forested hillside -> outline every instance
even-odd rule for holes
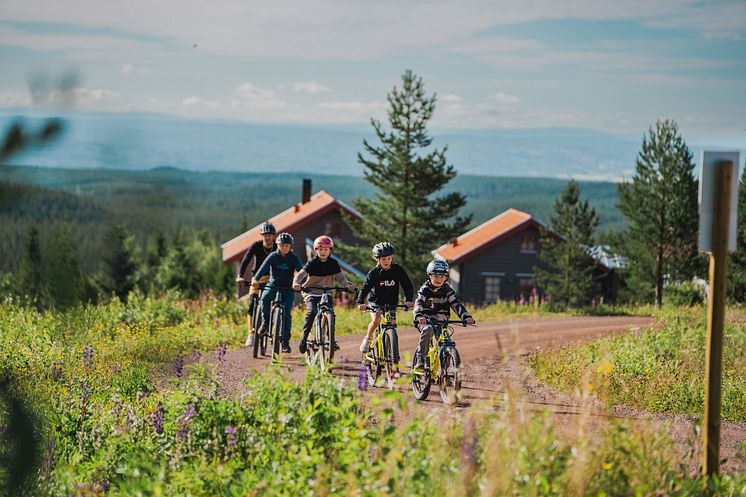
[[[363,178],[302,173],[291,174],[206,172],[200,173],[171,168],[158,168],[144,171],[120,170],[61,169],[5,166],[0,168],[0,237],[3,256],[0,271],[6,272],[17,267],[24,234],[33,223],[39,228],[42,245],[54,230],[66,220],[70,226],[81,261],[86,267],[96,267],[100,258],[103,226],[108,223],[121,223],[143,248],[160,234],[170,237],[181,227],[188,232],[205,229],[219,242],[225,241],[300,200],[301,178],[312,177],[314,192],[323,188],[347,203],[354,198],[372,195],[373,189]],[[562,180],[539,178],[505,178],[459,175],[445,190],[459,190],[468,198],[467,211],[473,213],[475,226],[510,207],[527,211],[546,221],[551,214],[554,200],[567,183]],[[616,209],[617,191],[615,183],[581,182],[582,191],[599,212],[601,230],[622,227],[623,220]]]

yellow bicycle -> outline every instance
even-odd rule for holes
[[[383,371],[385,373],[388,388],[393,388],[395,376],[394,368],[398,361],[396,354],[398,350],[398,341],[397,330],[395,322],[397,308],[408,309],[406,305],[390,305],[383,305],[367,306],[365,310],[382,312],[384,316],[376,330],[368,352],[363,354],[362,361],[368,376],[368,385],[375,386]]]
[[[432,383],[438,383],[442,401],[451,404],[456,402],[461,386],[461,360],[455,342],[451,339],[455,331],[450,324],[460,324],[465,327],[471,325],[459,320],[440,320],[428,319],[428,323],[433,327],[434,331],[430,347],[424,359],[424,374],[412,374],[412,390],[417,400],[424,400],[428,397]],[[416,358],[413,358],[412,369],[414,369]]]

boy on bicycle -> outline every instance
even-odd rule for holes
[[[251,282],[252,287],[258,288],[260,279],[269,273],[270,278],[261,295],[262,315],[261,332],[267,332],[271,303],[278,291],[282,292],[282,297],[285,314],[285,319],[282,340],[282,350],[284,354],[292,352],[289,345],[291,325],[291,312],[294,299],[294,293],[291,286],[294,273],[302,268],[300,258],[292,251],[293,237],[288,233],[282,233],[277,236],[278,249],[270,254],[256,273]]]
[[[296,275],[293,284],[293,290],[301,291],[301,285],[327,287],[334,286],[336,280],[340,286],[346,286],[349,291],[354,291],[354,286],[344,275],[337,260],[330,258],[334,246],[333,241],[329,236],[321,235],[314,240],[313,248],[316,254]],[[323,291],[319,289],[310,289],[302,292],[303,299],[307,309],[301,339],[299,345],[299,351],[305,354],[307,347],[307,339],[316,316]],[[336,342],[333,347],[338,350]]]
[[[262,239],[258,240],[252,244],[244,256],[240,264],[236,281],[240,285],[244,285],[247,280],[251,280],[252,273],[261,267],[262,264],[269,254],[277,249],[277,245],[275,242],[276,229],[273,224],[266,222],[261,225],[260,232]],[[253,345],[252,318],[259,295],[259,287],[251,287],[249,295],[249,308],[247,314],[248,335],[245,344],[247,347]],[[267,274],[258,282],[265,283],[270,278]]]
[[[446,283],[449,273],[449,265],[444,260],[433,260],[428,265],[426,270],[428,279],[420,288],[416,299],[413,312],[416,326],[420,334],[420,340],[415,353],[415,363],[412,373],[417,374],[424,374],[424,357],[427,353],[434,330],[433,326],[428,323],[428,319],[441,320],[449,320],[451,308],[458,314],[460,319],[470,324],[475,324],[474,320],[457,298],[453,289]]]
[[[379,262],[368,274],[357,298],[358,308],[362,311],[366,310],[365,301],[366,295],[371,304],[382,306],[398,304],[399,299],[400,287],[404,290],[405,304],[410,309],[413,304],[413,285],[405,269],[401,266],[393,262],[393,256],[396,248],[391,243],[382,242],[375,245],[372,250],[373,257]],[[371,321],[368,326],[368,331],[360,346],[360,351],[364,354],[368,352],[370,341],[382,318],[382,313],[374,310],[371,314]],[[398,340],[395,334],[394,345],[394,361],[397,365],[398,371],[399,355]],[[395,315],[392,324],[396,324]]]

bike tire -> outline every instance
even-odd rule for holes
[[[428,397],[431,385],[430,372],[426,370],[426,375],[418,375],[412,374],[412,390],[416,400],[420,401],[424,400]],[[416,358],[413,356],[411,368],[414,369]]]
[[[329,312],[322,312],[320,318],[320,327],[321,341],[319,345],[317,360],[318,366],[324,371],[330,369],[334,354],[334,326],[333,315]]]
[[[381,359],[379,355],[378,339],[377,332],[372,341],[370,351],[362,355],[363,364],[367,374],[369,386],[376,386],[379,377],[381,373]]]
[[[260,307],[261,303],[257,298],[252,315],[252,331],[254,335],[253,356],[256,359],[261,351],[261,355],[266,355],[266,337],[264,333],[260,335],[258,331],[261,327],[258,322],[261,316],[261,311]]]
[[[383,368],[384,368],[388,388],[392,389],[394,385],[394,367],[395,363],[394,346],[394,340],[396,340],[395,331],[393,328],[386,328],[384,331],[383,341],[384,361]]]
[[[273,317],[272,321],[273,329],[273,346],[272,363],[279,363],[281,359],[282,348],[281,348],[283,324],[284,317],[280,309],[277,308],[273,310]]]
[[[440,394],[442,401],[449,404],[454,404],[458,401],[458,397],[461,387],[461,362],[459,353],[455,347],[446,347],[443,354],[442,362],[438,379]]]

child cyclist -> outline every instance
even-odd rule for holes
[[[428,265],[426,270],[428,279],[420,288],[416,299],[413,312],[416,326],[420,334],[420,340],[415,353],[415,364],[413,370],[413,374],[424,374],[424,357],[428,350],[431,338],[434,332],[433,326],[428,323],[428,319],[443,320],[449,319],[451,308],[455,311],[461,320],[471,324],[475,324],[474,320],[457,298],[454,291],[447,282],[449,271],[449,265],[444,260],[433,260]]]
[[[252,244],[244,256],[240,264],[236,281],[240,285],[244,285],[246,280],[251,280],[252,273],[260,268],[262,264],[269,254],[277,250],[277,244],[275,243],[276,229],[274,225],[268,222],[261,224],[260,231],[261,239]],[[253,345],[254,336],[252,332],[252,323],[251,321],[258,298],[260,292],[258,287],[251,287],[249,295],[249,308],[247,314],[248,335],[245,344],[247,347]],[[269,275],[265,275],[258,283],[265,283],[269,279]]]
[[[378,261],[377,265],[369,272],[357,298],[358,308],[364,312],[366,308],[365,301],[366,295],[371,304],[382,306],[398,304],[400,288],[404,290],[405,304],[410,309],[413,304],[413,285],[405,269],[401,266],[393,262],[393,256],[396,248],[391,243],[382,242],[375,245],[372,250],[373,257]],[[364,354],[368,352],[370,341],[382,317],[382,311],[373,311],[371,315],[371,321],[368,326],[368,331],[360,346],[360,351]],[[399,358],[398,339],[394,334],[394,361],[398,366]],[[396,323],[395,318],[392,323]]]
[[[270,278],[261,295],[262,313],[262,320],[261,331],[266,333],[269,320],[271,302],[278,291],[282,292],[282,296],[286,318],[284,324],[282,343],[283,354],[291,352],[289,344],[291,325],[291,311],[295,295],[291,287],[294,273],[303,267],[298,256],[292,252],[293,237],[288,233],[280,233],[277,237],[278,250],[269,255],[254,276],[251,283],[252,287],[258,288],[261,277],[269,274]]]
[[[323,235],[315,239],[313,246],[316,255],[310,260],[305,265],[296,275],[293,284],[293,290],[301,291],[301,285],[331,287],[337,282],[342,286],[346,286],[349,291],[354,291],[354,286],[344,275],[337,260],[330,258],[334,244],[330,237]],[[299,351],[305,354],[307,347],[307,339],[316,316],[323,291],[319,289],[310,289],[302,292],[303,299],[307,309],[301,339],[299,345]],[[333,346],[338,349],[336,342]]]

